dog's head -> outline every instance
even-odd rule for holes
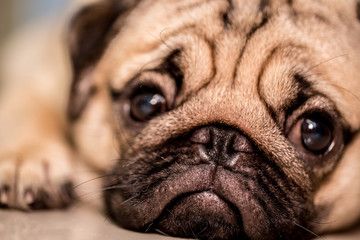
[[[170,235],[207,239],[296,239],[345,227],[356,221],[360,214],[360,138],[358,131],[360,124],[360,5],[358,1],[247,1],[243,0],[185,1],[123,1],[107,0],[88,7],[80,12],[74,20],[70,40],[75,73],[70,105],[70,114],[74,120],[75,139],[81,151],[96,162],[110,161],[114,156],[118,159],[111,169],[111,178],[106,184],[105,199],[108,211],[112,218],[124,227],[140,231],[159,231]]]

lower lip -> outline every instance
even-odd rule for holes
[[[191,234],[194,233],[198,235],[211,233],[216,235],[217,233],[220,239],[222,234],[232,229],[234,237],[240,235],[242,223],[240,214],[236,208],[213,192],[205,191],[206,192],[191,193],[178,197],[167,206],[158,220],[157,228],[169,234],[184,237],[192,237]]]

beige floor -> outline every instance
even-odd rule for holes
[[[4,210],[0,210],[0,239],[3,240],[85,240],[98,240],[102,239],[111,240],[137,240],[141,239],[148,240],[159,240],[174,239],[154,234],[142,234],[129,231],[119,228],[113,224],[97,210],[91,207],[78,204],[67,210],[47,211],[39,211],[28,213],[18,211]]]
[[[95,208],[84,204],[76,204],[68,210],[48,211],[39,211],[30,213],[8,210],[0,210],[0,239],[3,240],[87,240],[98,240],[102,239],[109,240],[159,240],[176,239],[174,238],[165,237],[155,234],[142,234],[128,231],[118,227],[113,224]],[[360,229],[353,231],[355,232],[339,235],[328,236],[321,239],[332,240],[360,240]]]

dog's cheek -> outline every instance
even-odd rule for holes
[[[97,169],[105,171],[109,170],[111,163],[118,155],[117,145],[114,140],[114,132],[111,108],[111,103],[105,91],[100,91],[90,99],[87,107],[78,120],[74,122],[72,131],[74,143],[81,155],[85,157],[87,162]]]
[[[318,221],[325,224],[319,224],[315,226],[320,233],[337,230],[348,226],[360,218],[360,160],[359,162],[360,155],[359,151],[360,145],[360,134],[358,134],[347,148],[343,156],[336,169],[319,190],[316,195],[314,201],[316,209],[319,211],[319,217]]]

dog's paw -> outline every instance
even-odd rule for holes
[[[68,206],[74,198],[71,175],[72,169],[72,155],[70,150],[63,144],[50,144],[48,143],[44,146],[20,151],[14,154],[8,154],[0,156],[0,207],[16,208],[25,210],[49,208],[60,208]]]

